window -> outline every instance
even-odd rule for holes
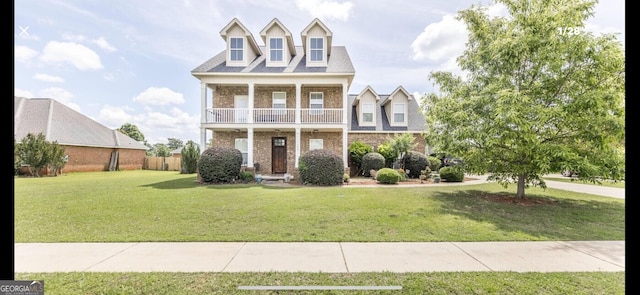
[[[404,109],[404,104],[400,103],[397,103],[393,105],[393,119],[395,123],[403,123],[405,122]]]
[[[235,141],[235,148],[239,150],[242,154],[242,165],[247,165],[248,153],[248,142],[247,138],[236,138]]]
[[[373,119],[374,105],[373,103],[363,103],[362,106],[362,122],[369,123],[373,123]]]
[[[309,150],[322,149],[323,149],[323,139],[310,139],[309,142]]]
[[[270,61],[283,61],[283,39],[281,38],[270,38]]]
[[[272,95],[272,102],[273,114],[282,115],[286,113],[285,108],[286,110],[286,92],[273,92]],[[274,109],[279,109],[277,110]]]
[[[230,38],[230,60],[233,61],[242,61],[243,59],[243,38]]]
[[[323,61],[323,38],[310,38],[310,60],[313,61]]]
[[[310,113],[312,115],[322,115],[323,113],[322,108],[323,110],[323,93],[321,92],[311,92],[310,95],[310,103],[309,105],[311,110]]]

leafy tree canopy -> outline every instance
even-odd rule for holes
[[[498,0],[507,7],[508,17],[490,17],[486,12],[486,7],[474,6],[459,12],[457,19],[465,23],[469,32],[467,48],[457,61],[465,74],[461,77],[448,72],[432,72],[429,77],[440,89],[424,96],[422,104],[428,124],[427,137],[430,145],[464,157],[466,171],[480,174],[490,172],[491,178],[506,187],[510,183],[517,183],[517,197],[525,197],[524,188],[534,184],[546,188],[542,175],[568,170],[576,172],[582,180],[596,182],[601,178],[618,180],[624,178],[625,98],[625,62],[624,49],[614,34],[594,34],[585,30],[585,22],[592,14],[596,1],[580,0]]]
[[[129,123],[124,123],[118,130],[124,134],[139,142],[143,142],[146,140],[145,139],[144,135],[140,131],[137,126]]]
[[[175,150],[184,146],[184,144],[182,140],[175,138],[168,138],[168,142],[167,146],[168,146],[170,150]]]

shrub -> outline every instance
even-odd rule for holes
[[[377,152],[381,154],[385,159],[385,167],[389,168],[393,168],[393,163],[397,160],[397,156],[392,148],[389,144],[385,143],[382,144],[377,147]]]
[[[367,154],[362,158],[362,169],[364,176],[368,177],[372,176],[370,174],[370,170],[378,170],[382,168],[385,168],[385,158],[380,154],[376,152],[371,152]]]
[[[400,176],[396,170],[389,168],[383,168],[376,172],[376,179],[379,183],[388,184],[395,184],[400,180]]]
[[[300,156],[299,163],[299,170],[301,183],[305,184],[322,185],[339,185],[343,182],[344,170],[343,160],[334,152],[322,149],[315,149],[307,152]]]
[[[230,183],[239,178],[242,164],[242,154],[240,150],[229,147],[210,147],[201,154],[197,163],[198,172],[204,183]]]
[[[403,182],[407,180],[407,175],[404,169],[400,168],[396,169],[396,171],[397,171],[400,178],[399,177],[399,181]]]
[[[182,169],[181,173],[191,174],[197,172],[197,162],[200,155],[200,148],[196,143],[191,140],[189,140],[186,144],[181,151]]]
[[[462,170],[455,167],[448,166],[446,167],[442,167],[439,171],[440,176],[442,179],[446,179],[447,182],[462,182],[464,179],[464,173]]]
[[[429,162],[427,156],[421,153],[411,151],[404,155],[404,167],[405,171],[408,170],[407,177],[412,178],[418,178],[422,170],[429,166]]]
[[[377,170],[371,169],[369,172],[370,176],[374,179],[376,179]]]
[[[362,159],[367,153],[373,152],[373,148],[369,145],[361,141],[357,140],[350,145],[348,149],[349,154],[351,163],[355,165],[357,169],[356,171],[356,175],[359,175],[362,170]]]
[[[345,183],[349,183],[350,179],[350,177],[348,173],[344,173],[343,178],[343,182]]]
[[[240,179],[241,179],[246,182],[253,182],[254,180],[254,175],[252,172],[246,171],[241,171],[240,174]]]
[[[427,157],[428,161],[429,164],[428,164],[431,171],[437,171],[440,169],[442,162],[438,157],[429,155],[431,156],[429,156]]]

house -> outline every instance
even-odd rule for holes
[[[14,135],[16,142],[20,142],[26,135],[30,133],[35,135],[41,133],[45,135],[45,141],[56,142],[65,149],[68,160],[62,170],[66,172],[76,172],[142,169],[145,161],[145,155],[148,148],[144,144],[140,143],[120,132],[109,128],[76,111],[53,99],[45,98],[34,98],[14,97]]]
[[[355,75],[355,69],[345,47],[332,44],[333,33],[320,19],[314,19],[300,33],[300,45],[296,45],[291,31],[275,17],[258,33],[263,45],[259,45],[254,35],[235,17],[219,32],[227,48],[196,67],[191,73],[201,82],[201,146],[233,146],[242,152],[244,165],[248,168],[259,167],[259,172],[266,174],[296,173],[300,156],[311,149],[327,149],[335,152],[343,158],[344,168],[348,168],[348,145],[357,139],[376,146],[395,134],[409,132],[418,138],[420,149],[424,152],[424,140],[420,134],[425,120],[414,97],[401,86],[389,95],[379,95],[370,86],[355,96],[348,94]]]

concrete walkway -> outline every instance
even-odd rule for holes
[[[625,272],[625,241],[572,241],[552,242],[491,242],[375,243],[334,242],[282,243],[259,242],[249,243],[238,242],[222,243],[218,242],[154,243],[15,243],[15,272],[266,272],[270,271],[287,272],[316,272],[339,273],[374,272],[476,272],[483,271],[548,272]]]
[[[289,243],[267,242],[195,242],[177,243],[171,242],[129,243],[15,243],[15,272],[192,272],[264,272],[268,271],[345,273],[364,272],[430,272],[483,271],[548,272],[580,272],[585,271],[614,272],[625,271],[625,241],[541,241],[537,242],[406,242],[388,243],[323,242]],[[626,197],[623,189],[584,184],[547,181],[547,187],[620,198]],[[478,179],[462,183],[442,183],[437,185],[466,185],[486,182],[486,176],[471,176]]]

